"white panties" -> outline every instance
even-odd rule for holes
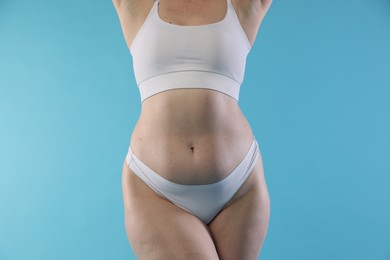
[[[258,144],[254,136],[253,141],[249,150],[238,166],[234,169],[232,173],[222,180],[215,183],[200,185],[185,185],[172,182],[160,176],[136,157],[129,146],[126,158],[126,162],[129,168],[151,188],[176,205],[196,216],[206,224],[210,223],[214,218],[230,200],[246,180],[253,170],[259,156],[259,151]]]

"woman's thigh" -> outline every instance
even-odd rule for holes
[[[270,213],[270,200],[268,190],[266,184],[261,156],[258,161],[251,174],[224,209],[219,213],[209,225],[220,260],[251,260],[258,259],[268,228]]]
[[[125,215],[125,224],[127,236],[131,246],[138,260],[165,259],[179,259],[210,260],[219,259],[211,236],[210,231],[206,225],[196,217],[165,199],[155,192],[133,173],[124,161],[122,176],[122,187]]]

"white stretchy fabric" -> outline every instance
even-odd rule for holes
[[[172,182],[162,177],[146,165],[134,155],[130,145],[126,157],[126,163],[131,170],[145,183],[156,192],[160,194],[171,202],[201,219],[205,224],[209,224],[231,199],[252,172],[259,157],[259,150],[257,141],[254,136],[252,144],[246,155],[232,173],[222,180],[216,183],[201,185],[185,185]]]
[[[227,11],[223,19],[214,23],[203,25],[186,26],[171,24],[161,19],[159,12],[159,0],[155,0],[154,4],[130,46],[130,50],[133,60],[134,75],[140,92],[141,102],[158,93],[172,89],[185,88],[202,88],[216,90],[232,97],[238,101],[240,88],[244,78],[246,59],[251,48],[250,43],[241,25],[231,1],[227,0]]]

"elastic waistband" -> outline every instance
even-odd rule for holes
[[[221,74],[214,73],[203,71],[178,71],[180,72],[175,72],[158,75],[143,81],[138,86],[142,102],[149,97],[158,93],[172,89],[195,88],[212,89],[223,93],[234,98],[238,101],[239,99],[240,83],[233,79]]]
[[[131,168],[131,164],[140,165],[142,166],[144,170],[147,169],[149,178],[156,180],[165,185],[174,189],[191,189],[195,190],[204,189],[209,189],[223,186],[224,184],[229,182],[236,175],[235,172],[240,171],[244,166],[245,168],[246,163],[251,161],[250,165],[254,164],[259,156],[259,149],[258,144],[255,137],[253,137],[252,145],[244,157],[239,164],[230,175],[220,181],[211,184],[197,185],[186,185],[172,182],[164,178],[156,173],[152,170],[146,165],[135,155],[130,146],[129,146],[127,155],[126,156],[126,161],[127,165]]]

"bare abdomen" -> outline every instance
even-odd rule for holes
[[[145,164],[161,176],[173,182],[192,185],[214,183],[224,178],[230,174],[243,158],[251,145],[253,136],[250,126],[240,110],[236,101],[230,97],[216,91],[204,89],[178,89],[160,93],[151,97],[143,102],[141,114],[132,134],[130,145],[135,155]]]

